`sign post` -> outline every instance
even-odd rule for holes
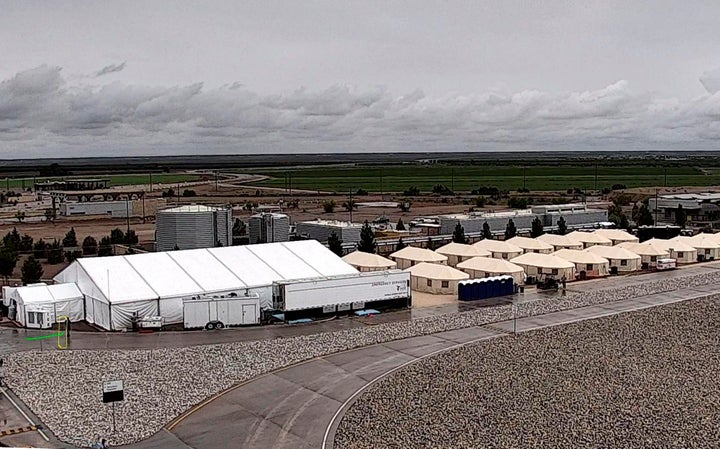
[[[112,433],[116,433],[115,405],[115,402],[122,401],[124,400],[123,380],[116,380],[114,381],[109,381],[103,382],[103,403],[112,403]]]

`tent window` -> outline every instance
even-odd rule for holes
[[[449,288],[449,281],[442,281],[441,287],[444,288]]]
[[[557,275],[559,273],[558,269],[553,268],[551,274],[553,275]]]
[[[651,256],[650,259],[651,262],[655,262],[657,260],[657,256]]]
[[[35,312],[28,312],[28,323],[31,324],[35,324]]]
[[[627,266],[628,261],[624,259],[620,261],[620,265],[623,266]]]
[[[427,279],[427,285],[428,287],[432,287],[432,281],[431,279]]]
[[[678,258],[683,258],[684,256],[683,252],[678,252],[676,253]]]
[[[587,264],[586,270],[588,271],[592,271],[593,269],[593,265],[591,264]]]

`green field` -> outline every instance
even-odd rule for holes
[[[262,170],[257,172],[273,178],[258,183],[258,185],[286,188],[291,184],[292,188],[336,192],[356,191],[361,188],[369,192],[401,192],[412,186],[416,186],[424,193],[429,193],[435,184],[442,184],[456,192],[467,193],[481,186],[493,186],[503,190],[517,190],[524,187],[531,191],[564,190],[577,187],[583,190],[594,190],[596,186],[596,166],[530,166],[526,167],[502,165],[494,166],[432,166],[406,165],[382,167],[371,166],[314,168],[290,170]],[[701,168],[689,167],[636,166],[597,166],[597,189],[609,188],[614,184],[623,184],[628,187],[673,186],[705,186],[720,185],[720,167]]]
[[[29,188],[33,187],[33,182],[58,181],[65,179],[110,179],[110,186],[116,186],[137,185],[150,184],[150,174],[124,174],[122,175],[73,176],[69,176],[62,178],[57,177],[47,178],[42,177],[32,178],[12,178],[0,179],[0,188],[12,190],[12,189]],[[152,175],[152,181],[155,185],[159,183],[166,184],[170,184],[183,182],[194,181],[201,179],[199,175],[178,173],[158,173]]]

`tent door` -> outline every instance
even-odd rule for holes
[[[243,305],[242,308],[243,313],[242,324],[257,324],[257,317],[255,305]]]

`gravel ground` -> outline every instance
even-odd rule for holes
[[[569,448],[585,447],[610,448],[707,448],[720,446],[720,294],[707,299],[680,303],[535,331],[460,348],[416,363],[388,377],[369,389],[346,413],[337,431],[335,448],[515,448],[538,447]]]
[[[262,341],[211,345],[177,349],[92,351],[34,351],[12,354],[5,359],[6,382],[13,390],[62,441],[80,446],[86,445],[98,436],[110,434],[111,408],[101,402],[102,381],[120,379],[124,381],[125,401],[117,405],[117,433],[110,442],[114,445],[127,444],[148,438],[175,417],[205,399],[235,384],[273,370],[308,359],[349,349],[415,336],[491,323],[511,318],[511,306],[501,306],[461,313],[311,335]],[[520,305],[518,316],[534,315],[635,297],[682,288],[718,282],[715,272],[676,279],[639,283],[632,286],[569,295],[562,299],[555,297]]]

